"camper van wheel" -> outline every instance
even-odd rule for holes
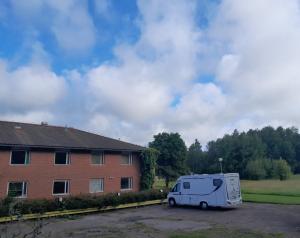
[[[203,211],[204,210],[208,209],[208,205],[207,202],[202,202],[200,203],[200,207]]]
[[[172,198],[171,197],[168,201],[170,207],[172,207],[176,206],[176,203],[174,199]]]

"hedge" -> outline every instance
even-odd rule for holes
[[[135,192],[128,192],[119,194],[113,193],[98,196],[92,195],[86,195],[70,196],[64,197],[60,202],[58,198],[54,199],[15,199],[7,197],[7,198],[0,200],[0,216],[7,216],[19,214],[43,213],[53,211],[69,210],[74,209],[97,208],[103,208],[109,206],[117,206],[123,204],[131,203],[140,202],[159,199],[165,199],[167,195],[167,191],[157,190],[147,190],[149,191]]]

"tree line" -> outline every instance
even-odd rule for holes
[[[242,179],[261,179],[270,178],[287,179],[293,173],[300,173],[300,135],[295,127],[287,128],[280,127],[275,128],[269,126],[261,129],[251,130],[244,132],[239,132],[236,130],[231,134],[226,134],[221,138],[208,142],[204,149],[197,139],[187,148],[184,141],[178,133],[167,133],[165,132],[154,135],[154,140],[149,143],[149,148],[156,150],[158,153],[151,152],[154,162],[156,174],[157,175],[165,178],[167,184],[182,174],[191,173],[220,173],[220,165],[219,158],[222,158],[223,173],[238,172]]]

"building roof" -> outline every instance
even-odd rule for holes
[[[54,126],[43,124],[33,124],[14,122],[0,121],[0,147],[7,146],[23,146],[37,148],[63,148],[68,149],[97,150],[134,151],[140,151],[144,149],[143,147],[129,143],[95,134],[80,130],[68,127]]]

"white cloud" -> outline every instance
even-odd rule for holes
[[[21,1],[11,0],[13,10],[15,17],[21,19],[22,24],[25,20],[26,25],[30,30],[35,29],[39,31],[51,30],[58,44],[64,51],[72,54],[77,53],[85,53],[93,47],[96,42],[96,29],[94,25],[92,17],[89,15],[87,3],[86,1],[74,0],[66,0],[62,1],[58,0],[35,0]]]
[[[29,109],[31,110],[36,109],[44,110],[44,108],[52,105],[58,101],[63,95],[65,87],[64,79],[51,72],[46,66],[40,65],[34,65],[22,66],[13,70],[9,70],[6,62],[2,61],[0,63],[0,82],[1,86],[0,91],[0,105],[8,110],[12,110],[13,108],[22,110]]]
[[[258,0],[245,3],[238,0],[223,0],[215,11],[215,17],[208,25],[207,29],[200,31],[195,22],[195,1],[174,1],[172,5],[165,1],[138,1],[141,36],[135,45],[116,47],[117,63],[102,65],[92,70],[89,76],[90,86],[97,96],[97,101],[104,104],[96,109],[102,112],[102,120],[104,116],[106,128],[117,128],[127,133],[118,120],[123,120],[134,125],[131,130],[142,130],[146,142],[151,139],[150,135],[158,129],[169,131],[179,131],[189,144],[195,138],[199,138],[204,143],[236,128],[243,130],[267,125],[300,126],[300,113],[297,109],[297,103],[300,99],[299,63],[300,59],[300,23],[299,2],[295,0],[264,0]],[[216,76],[216,81],[207,84],[193,83],[204,68],[209,68],[210,72]],[[169,105],[177,94],[180,99],[175,108]],[[131,134],[133,141],[137,138]],[[143,127],[147,122],[149,127]],[[107,117],[103,115],[114,115]]]
[[[31,112],[21,113],[8,113],[0,114],[0,120],[15,121],[15,122],[36,123],[38,124],[42,122],[48,122],[53,120],[54,119],[54,115],[51,113],[47,111],[29,111]]]
[[[120,128],[124,130],[125,135],[132,135],[131,139],[135,141],[139,140],[141,144],[151,138],[153,132],[158,132],[157,128],[167,128],[160,122],[166,114],[175,94],[181,94],[188,88],[198,71],[197,60],[200,44],[200,32],[193,21],[194,13],[193,4],[186,4],[182,1],[177,1],[170,5],[160,1],[139,1],[138,4],[141,14],[141,18],[139,23],[141,31],[140,39],[133,45],[119,45],[115,48],[116,62],[109,64],[103,64],[89,71],[86,76],[89,82],[89,88],[95,98],[95,113],[100,113],[101,117],[97,116],[93,118],[93,125],[98,119],[106,127],[110,128],[114,127],[117,135]],[[136,135],[135,130],[140,130],[140,135]],[[130,127],[130,131],[125,129]]]
[[[141,0],[137,2],[139,13],[137,23],[141,34],[135,43],[129,44],[120,41],[114,48],[114,59],[96,66],[85,68],[84,72],[77,70],[66,70],[63,78],[52,72],[44,63],[40,65],[34,64],[9,70],[5,63],[0,63],[0,105],[7,109],[19,107],[33,118],[40,118],[31,114],[37,111],[46,117],[45,111],[52,115],[51,106],[60,101],[65,88],[64,79],[68,82],[67,99],[63,100],[68,115],[81,116],[82,127],[110,136],[127,140],[144,145],[152,139],[152,135],[162,131],[178,131],[189,144],[197,137],[203,143],[229,132],[236,128],[242,130],[270,125],[277,126],[300,126],[300,112],[297,104],[300,100],[300,67],[300,13],[298,0],[253,0],[246,3],[239,0],[223,0],[217,7],[213,6],[214,13],[210,13],[209,23],[203,28],[199,28],[197,1],[187,1],[179,0],[170,2],[155,0],[151,1]],[[39,1],[32,1],[34,8],[19,7],[30,15],[38,14],[36,9],[44,8],[51,9],[53,18],[49,26],[61,47],[68,51],[83,51],[92,47],[95,43],[95,27],[85,4],[75,1],[44,1],[41,7]],[[40,44],[35,46],[36,59],[48,59]],[[198,78],[208,72],[215,76],[215,80],[204,83]],[[107,1],[101,1],[98,11],[105,13],[110,6]],[[13,115],[2,108],[0,115]]]

